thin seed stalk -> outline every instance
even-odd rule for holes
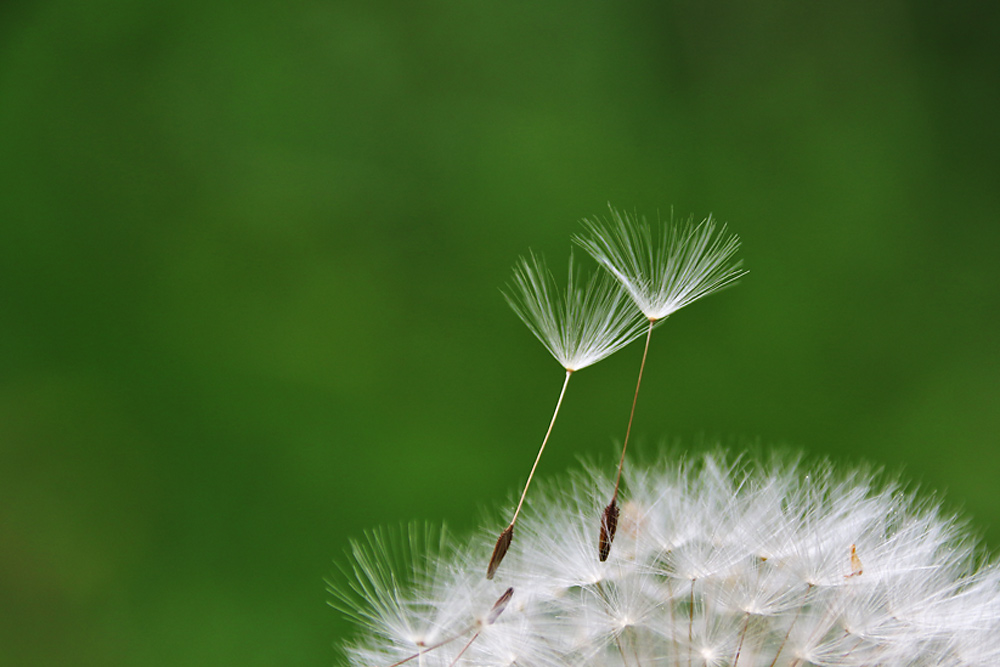
[[[643,373],[655,320],[650,319],[645,341],[644,349],[629,419],[623,444],[622,451],[617,471],[615,485],[612,498],[602,513],[599,535],[598,548],[599,561],[603,562],[607,560],[613,543],[617,526],[619,511],[617,504],[617,499],[627,446],[633,421]]]
[[[499,536],[488,566],[486,578],[492,580],[512,541],[514,527],[526,497],[527,492],[555,423],[573,370],[567,369],[565,378],[549,425],[539,449],[510,523]]]
[[[650,319],[645,342],[644,349],[629,419],[623,445],[622,452],[617,472],[613,498],[616,499],[618,494],[623,466],[628,442],[633,421],[643,373],[655,320]]]

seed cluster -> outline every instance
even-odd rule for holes
[[[587,665],[763,667],[913,665],[986,666],[1000,664],[1000,572],[994,565],[980,566],[968,538],[954,522],[891,483],[879,482],[862,470],[840,478],[828,466],[806,470],[796,464],[732,464],[716,453],[689,465],[678,465],[676,456],[665,455],[660,466],[628,466],[615,546],[605,563],[594,555],[593,519],[613,481],[593,469],[543,485],[525,510],[519,546],[491,582],[482,578],[479,557],[488,542],[480,540],[442,551],[422,548],[418,571],[404,593],[371,563],[384,563],[386,546],[380,538],[356,547],[354,581],[364,581],[367,633],[347,649],[351,665],[387,666],[411,660],[422,665]],[[511,593],[502,615],[491,611],[505,590]]]

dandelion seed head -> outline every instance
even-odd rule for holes
[[[664,458],[654,466],[627,466],[623,477],[622,530],[606,563],[595,555],[593,525],[611,481],[592,469],[546,484],[527,505],[519,529],[520,546],[491,582],[482,578],[479,555],[490,545],[484,536],[458,545],[421,533],[418,539],[403,535],[409,547],[400,550],[381,538],[356,544],[348,585],[336,588],[337,603],[358,621],[361,633],[345,648],[351,665],[387,666],[411,656],[425,666],[474,665],[595,665],[784,667],[886,665],[984,666],[1000,664],[1000,568],[983,558],[962,526],[935,506],[864,470],[841,476],[825,465],[807,469],[800,463],[734,461],[713,453],[691,464]],[[491,613],[508,589],[513,589],[501,612],[490,623]]]
[[[625,444],[614,481],[593,467],[548,484],[525,505],[534,466],[509,524],[493,546],[490,528],[469,542],[453,542],[440,532],[412,527],[395,535],[378,531],[355,543],[341,584],[333,586],[334,605],[356,621],[360,633],[343,647],[350,664],[370,667],[559,666],[878,667],[906,666],[985,667],[1000,664],[1000,566],[986,559],[960,523],[940,511],[936,503],[862,468],[841,474],[828,465],[806,467],[798,462],[735,460],[717,452],[692,461],[663,455],[655,465],[623,467]],[[744,273],[734,257],[740,241],[710,220],[658,229],[612,209],[610,222],[584,222],[588,234],[576,240],[606,269],[580,283],[570,257],[567,287],[561,292],[544,262],[533,254],[519,262],[505,296],[514,310],[568,372],[535,466],[554,425],[571,373],[606,357],[646,332],[646,352],[654,324],[691,302],[731,284]],[[520,510],[517,549],[509,549]],[[484,580],[481,556],[493,549]]]
[[[654,232],[649,223],[609,206],[610,220],[588,219],[583,221],[586,233],[573,239],[590,254],[616,278],[649,320],[659,321],[694,301],[733,284],[747,272],[742,269],[742,261],[733,259],[741,244],[738,236],[727,233],[724,224],[719,230],[711,216],[695,226],[691,220],[685,223],[664,225]]]

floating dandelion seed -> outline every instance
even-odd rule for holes
[[[678,224],[670,223],[662,225],[655,234],[647,221],[609,207],[611,216],[609,221],[584,219],[583,224],[587,233],[574,239],[616,278],[649,320],[658,321],[699,299],[733,284],[747,272],[741,269],[742,261],[732,259],[740,246],[739,236],[727,234],[724,224],[719,230],[711,216],[697,225],[691,220]]]
[[[595,272],[582,287],[577,283],[572,253],[569,259],[568,277],[565,291],[559,290],[554,277],[540,257],[530,253],[529,258],[522,258],[515,268],[513,282],[504,294],[511,307],[567,372],[549,425],[510,523],[501,533],[496,542],[487,569],[487,578],[492,579],[512,543],[514,527],[533,477],[555,422],[572,373],[598,362],[641,336],[645,326],[623,289],[606,272]]]
[[[354,549],[363,562],[346,591],[334,592],[340,604],[361,621],[363,633],[346,649],[351,666],[386,667],[419,657],[421,667],[536,665],[540,666],[799,667],[909,666],[994,667],[1000,663],[1000,568],[983,560],[957,522],[934,506],[863,470],[840,475],[824,464],[810,469],[796,463],[733,463],[718,453],[687,463],[666,455],[653,467],[629,466],[624,473],[628,498],[622,503],[617,547],[605,563],[593,558],[590,530],[592,518],[612,482],[594,469],[542,485],[531,498],[520,527],[521,547],[495,583],[482,579],[474,554],[482,542],[441,549],[435,539],[429,553],[406,551],[414,560],[407,568],[421,573],[408,584],[384,573],[401,569],[388,544],[380,539]]]
[[[512,282],[504,293],[509,305],[564,369],[571,372],[591,366],[636,340],[645,332],[644,322],[619,284],[603,271],[594,272],[589,278],[580,281],[571,252],[569,259],[566,290],[559,288],[553,275],[542,258],[531,252],[528,258],[522,258],[515,267]]]
[[[726,236],[725,226],[716,235],[715,224],[710,217],[696,226],[688,223],[663,227],[656,238],[647,222],[617,211],[609,206],[612,219],[607,222],[583,220],[588,235],[574,239],[616,278],[648,320],[644,349],[612,498],[601,514],[598,550],[600,561],[606,560],[614,540],[619,510],[617,502],[621,474],[653,327],[674,312],[698,299],[732,284],[747,272],[741,269],[742,262],[731,260],[741,244],[735,235]]]

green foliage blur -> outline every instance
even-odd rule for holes
[[[740,285],[680,311],[654,335],[635,424],[636,455],[653,456],[662,442],[778,445],[843,462],[871,462],[939,491],[994,548],[1000,543],[1000,277],[1000,122],[1000,5],[993,3],[416,2],[55,2],[4,2],[0,9],[0,663],[7,665],[331,665],[351,625],[328,606],[324,582],[352,539],[377,526],[424,518],[467,534],[522,484],[555,402],[563,372],[508,309],[499,293],[517,257],[533,248],[562,268],[580,218],[604,213],[608,203],[655,218],[714,215],[743,237],[747,276]],[[585,455],[612,463],[627,418],[641,347],[636,344],[575,378],[539,472],[554,476]]]

